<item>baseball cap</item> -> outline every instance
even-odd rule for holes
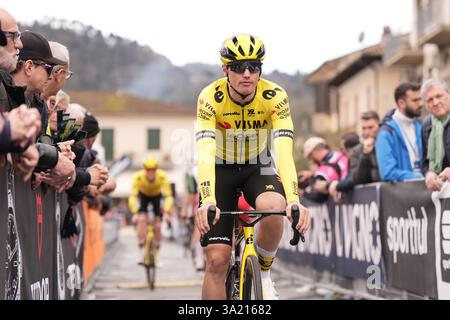
[[[69,65],[70,61],[69,54],[67,47],[57,42],[51,41],[49,41],[49,46],[50,46],[53,57],[54,57],[64,62],[65,65]]]
[[[305,142],[303,147],[304,157],[306,158],[310,157],[309,156],[316,147],[322,144],[325,145],[326,145],[326,141],[322,138],[318,137],[311,137]]]
[[[24,31],[21,35],[21,39],[23,46],[19,53],[19,60],[40,60],[46,63],[53,65],[64,65],[68,63],[54,57],[50,48],[49,43],[43,36],[37,33],[30,31]]]

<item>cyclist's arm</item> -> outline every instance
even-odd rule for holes
[[[172,193],[172,189],[168,178],[167,175],[164,174],[161,187],[162,194],[164,198],[164,212],[168,213],[172,211],[173,203],[174,201]]]
[[[273,109],[272,120],[274,132],[274,146],[275,154],[278,170],[286,196],[287,202],[299,202],[298,187],[298,183],[295,165],[293,157],[293,140],[294,136],[293,127],[287,95],[283,93],[275,106],[281,106],[281,107]]]
[[[128,199],[128,205],[131,213],[134,214],[139,210],[139,201],[138,197],[139,191],[139,180],[138,176],[135,176],[133,180],[132,189],[130,195]]]
[[[200,94],[199,102],[197,108],[197,119],[196,138],[199,156],[198,159],[198,187],[202,203],[209,203],[216,204],[215,193],[215,167],[216,145],[215,137],[216,125],[216,118],[214,112],[206,108],[206,105],[208,100]]]

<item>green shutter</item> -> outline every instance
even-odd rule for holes
[[[159,150],[160,148],[160,129],[148,129],[147,132],[147,138],[148,136],[147,143],[147,149],[150,150]]]
[[[106,161],[112,161],[114,158],[114,129],[102,129],[101,132],[101,138],[102,144],[105,149],[105,157]]]

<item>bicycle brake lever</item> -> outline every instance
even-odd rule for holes
[[[210,227],[210,229],[212,228],[212,224],[213,224],[216,213],[216,207],[212,205],[208,209],[207,217],[208,219],[208,223]],[[209,232],[202,236],[200,242],[202,247],[204,247],[208,246],[208,239],[207,235],[209,234]]]
[[[300,216],[300,212],[298,207],[297,205],[293,205],[291,209],[292,218],[293,220],[291,226],[293,230],[293,237],[290,241],[290,245],[294,246],[298,244],[300,239],[304,242],[305,242],[305,240],[304,235],[297,230],[296,227],[299,221]]]

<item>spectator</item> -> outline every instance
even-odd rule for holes
[[[74,103],[70,103],[66,110],[66,111],[69,115],[69,117],[74,119],[76,120],[75,124],[79,125],[82,127],[84,123],[84,121],[86,114],[86,109],[82,106],[78,104]]]
[[[40,117],[35,110],[29,110],[24,106],[11,110],[25,102],[23,91],[16,89],[9,73],[16,69],[18,53],[23,46],[20,36],[21,35],[15,18],[5,10],[0,8],[1,33],[3,41],[0,47],[0,154],[5,154],[9,152],[14,152],[13,160],[15,169],[17,174],[23,175],[25,181],[28,180],[38,160],[38,153],[34,142],[41,127]],[[6,110],[9,114],[4,113]]]
[[[94,199],[100,193],[107,194],[111,192],[115,189],[115,182],[111,180],[107,186],[100,190],[96,189],[101,187],[108,181],[109,177],[108,169],[104,166],[95,163],[96,159],[95,154],[91,151],[93,145],[100,130],[98,123],[94,116],[89,113],[85,116],[84,123],[82,130],[86,132],[87,134],[86,138],[74,145],[74,149],[77,156],[75,161],[77,168],[77,179],[72,189],[67,191],[69,198],[72,203],[79,203],[85,195],[92,194]]]
[[[47,40],[40,34],[29,31],[22,32],[21,38],[23,46],[19,53],[19,61],[16,68],[12,73],[13,80],[16,86],[22,86],[26,88],[24,92],[28,107],[36,107],[41,115],[42,127],[40,136],[46,132],[48,123],[48,111],[47,106],[40,96],[42,93],[55,65],[65,63],[53,57]]]
[[[70,58],[68,49],[63,45],[57,42],[50,41],[49,44],[53,56],[62,62],[64,64],[55,65],[49,78],[44,87],[42,96],[45,101],[51,96],[55,95],[64,87],[66,80],[70,79],[73,73],[69,69]]]
[[[20,32],[16,21],[14,17],[8,12],[0,7],[1,34],[2,33],[6,39],[5,45],[0,46],[0,63],[2,71],[6,73],[9,73],[15,70],[17,65],[17,58],[19,50],[23,47],[22,42],[20,38],[21,33]],[[3,102],[1,105],[4,106]]]
[[[319,137],[312,137],[307,140],[303,146],[304,156],[318,166],[312,174],[306,173],[306,177],[310,176],[308,186],[303,194],[307,198],[316,202],[323,202],[327,200],[328,196],[328,187],[331,182],[340,180],[347,175],[348,169],[348,160],[342,153],[331,151],[325,140]],[[303,177],[300,182],[304,182]],[[303,176],[302,171],[299,175]]]
[[[49,125],[52,135],[56,133],[57,131],[57,111],[60,110],[66,111],[70,103],[70,97],[64,91],[60,90],[56,93],[55,100],[55,107],[53,108],[49,108]]]
[[[344,134],[341,139],[341,151],[349,160],[351,156],[353,151],[353,148],[359,144],[360,142],[358,134],[354,132],[349,132],[345,134]]]
[[[329,193],[333,198],[335,202],[340,202],[341,198],[341,193],[352,190],[354,186],[353,177],[349,174],[342,178],[344,179],[332,181],[329,185],[328,189]],[[354,148],[360,143],[358,135],[354,132],[349,132],[344,135],[341,140],[341,150],[344,155],[349,159],[350,159],[353,153]],[[349,163],[350,167],[351,165],[350,161]]]
[[[422,152],[422,137],[421,130],[422,126],[420,122],[417,118],[420,117],[422,108],[422,100],[420,94],[420,87],[410,83],[403,83],[396,88],[395,93],[395,99],[397,108],[389,119],[390,113],[385,117],[376,141],[376,157],[382,181],[403,181],[424,178],[421,172]]]
[[[32,32],[28,31],[23,33],[21,37],[22,45],[22,49],[19,53],[19,61],[16,68],[13,72],[12,78],[9,74],[2,74],[6,91],[11,93],[9,101],[8,108],[12,109],[18,106],[19,103],[25,103],[30,107],[34,107],[40,112],[42,126],[39,135],[41,139],[44,135],[47,125],[47,121],[48,111],[45,102],[41,99],[40,95],[51,71],[52,65],[63,63],[53,57],[47,40],[42,36]],[[54,175],[59,178],[54,181],[48,181],[48,183],[54,186],[60,191],[64,190],[72,185],[75,177],[75,168],[71,160],[67,157],[48,141],[44,142],[35,144],[39,154],[39,160],[36,171],[41,172],[51,168]]]
[[[425,176],[425,181],[427,188],[433,191],[440,191],[442,182],[450,180],[450,129],[449,125],[450,117],[450,97],[447,83],[439,80],[428,80],[422,86],[421,93],[426,105],[427,109],[431,114],[424,120],[422,131],[423,137],[423,160],[424,158],[423,172]]]
[[[380,181],[380,176],[376,159],[375,150],[375,143],[380,127],[380,119],[378,113],[374,111],[363,112],[360,118],[363,142],[354,149],[350,162],[350,174],[355,185],[362,184],[366,184]]]

